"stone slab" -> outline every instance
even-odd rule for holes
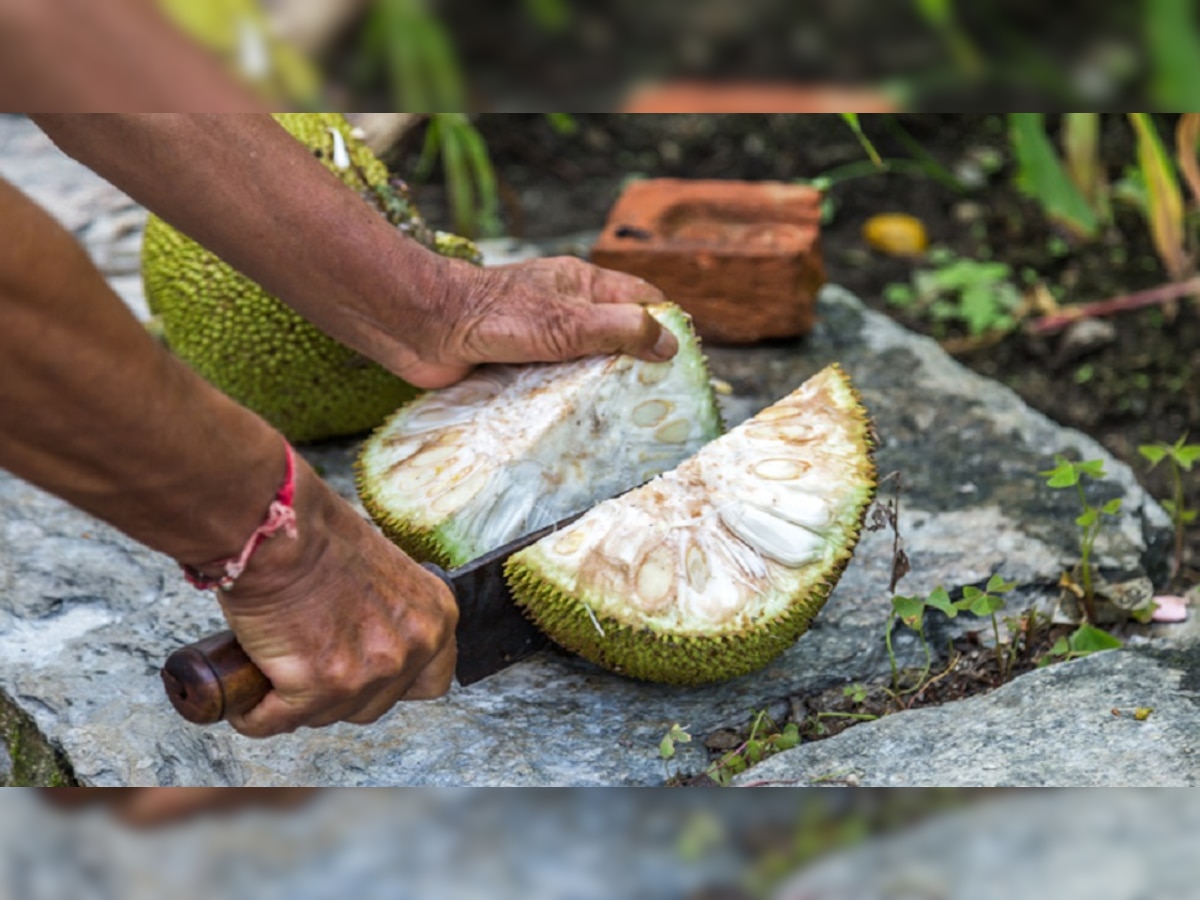
[[[633,683],[551,650],[440,700],[402,705],[371,727],[338,726],[257,742],[243,739],[226,726],[201,729],[178,720],[162,696],[156,668],[171,650],[222,625],[212,600],[187,588],[170,562],[34,488],[0,473],[0,724],[12,757],[9,780],[63,778],[96,785],[648,785],[667,777],[656,747],[672,723],[684,723],[696,736],[747,721],[753,710],[786,708],[787,697],[881,676],[889,670],[882,634],[889,606],[890,535],[866,531],[852,563],[813,628],[795,647],[760,673],[711,687],[681,688]],[[1162,574],[1169,541],[1168,519],[1125,469],[1091,440],[1034,412],[1008,390],[959,366],[931,341],[909,333],[838,288],[823,291],[813,332],[804,340],[745,348],[709,348],[713,373],[733,387],[722,406],[731,425],[769,404],[830,362],[840,361],[858,386],[878,426],[880,472],[902,471],[906,487],[901,526],[914,571],[902,584],[905,592],[980,582],[996,571],[1022,584],[1016,602],[1047,602],[1060,571],[1076,555],[1073,497],[1046,489],[1037,475],[1059,451],[1105,460],[1110,477],[1092,490],[1093,498],[1123,497],[1123,512],[1097,548],[1102,564],[1116,570]],[[305,454],[343,495],[353,497],[351,465],[358,446],[353,440],[306,449]],[[40,180],[41,190],[64,192],[52,204],[72,215],[76,184],[88,182],[77,172]],[[0,120],[0,146],[55,153],[46,143],[19,144],[5,129],[32,127],[22,120]],[[701,770],[705,754],[697,741],[683,746],[672,770]],[[917,659],[915,641],[905,635],[896,644],[903,661]],[[41,171],[18,155],[1,172]],[[129,233],[111,228],[111,244]]]

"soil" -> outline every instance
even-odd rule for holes
[[[1048,222],[1037,205],[1014,188],[1012,158],[1003,115],[862,116],[864,129],[885,159],[912,159],[914,145],[950,172],[974,174],[979,186],[960,191],[927,174],[873,173],[848,125],[836,115],[575,115],[573,132],[564,134],[542,115],[484,115],[476,118],[500,178],[505,232],[519,238],[544,239],[598,230],[627,177],[810,179],[850,166],[861,175],[836,182],[830,190],[834,214],[821,233],[827,276],[912,329],[941,338],[963,363],[1010,386],[1035,408],[1059,422],[1091,434],[1116,457],[1129,464],[1156,498],[1170,498],[1171,482],[1165,464],[1150,472],[1137,446],[1200,432],[1200,302],[1183,301],[1175,312],[1155,307],[1106,320],[1113,325],[1088,342],[1080,328],[1041,338],[1020,329],[981,341],[963,341],[964,333],[885,301],[887,285],[909,281],[922,262],[880,254],[863,243],[862,224],[876,213],[904,212],[922,219],[933,244],[948,248],[958,257],[1004,261],[1028,296],[1029,281],[1061,305],[1098,301],[1167,282],[1140,211],[1116,203],[1116,222],[1097,240],[1080,243]],[[1109,178],[1114,181],[1136,160],[1132,132],[1123,116],[1104,116],[1101,149]],[[428,184],[415,186],[417,203],[437,227],[450,228],[440,172],[435,170]],[[1178,592],[1200,581],[1200,525],[1188,531],[1184,564],[1174,583],[1157,587]],[[422,137],[417,133],[392,162],[400,172],[414,169]],[[1200,470],[1185,476],[1188,507],[1200,508]],[[1158,121],[1168,147],[1173,118],[1163,116]],[[990,156],[998,162],[993,168],[977,164]]]

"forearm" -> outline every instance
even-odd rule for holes
[[[176,29],[159,13],[153,0],[0,0],[0,107],[6,110],[183,109],[246,111],[261,109],[261,104],[216,61]]]
[[[36,116],[38,123],[59,146],[276,295],[326,333],[374,359],[385,361],[391,344],[415,316],[437,316],[453,273],[469,267],[447,261],[399,234],[369,203],[333,176],[267,115],[96,115]]]
[[[8,184],[0,180],[0,220],[5,223],[5,239],[0,242],[0,466],[106,520],[142,542],[186,563],[199,564],[236,553],[262,518],[285,473],[281,437],[256,416],[233,403],[185,367],[148,336],[108,286],[73,239],[37,207]]]

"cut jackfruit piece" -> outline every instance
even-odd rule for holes
[[[503,544],[592,506],[595,502],[642,483],[677,464],[722,431],[703,356],[685,313],[672,304],[648,308],[679,339],[680,351],[669,363],[647,363],[628,356],[593,357],[563,364],[484,367],[457,385],[427,394],[401,409],[366,441],[358,463],[360,497],[373,518],[396,543],[412,556],[453,568]]]
[[[702,449],[674,470],[629,493],[599,504],[576,522],[510,557],[505,570],[517,601],[539,628],[562,646],[616,672],[651,681],[693,685],[734,677],[762,668],[796,641],[822,606],[852,554],[876,486],[869,421],[858,396],[841,368],[832,365],[772,406]]]
[[[222,391],[262,416],[292,441],[308,441],[368,431],[418,391],[380,366],[333,340],[216,256],[153,215],[147,222],[142,252],[142,271],[149,308],[160,318],[167,343],[176,354]],[[386,168],[353,133],[347,121],[339,114],[279,114],[275,118],[346,184],[363,195],[403,233],[441,254],[478,261],[478,251],[468,240],[429,230],[409,200],[402,183],[390,181]]]

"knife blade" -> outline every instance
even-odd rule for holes
[[[527,620],[514,603],[502,571],[507,557],[577,520],[582,512],[521,537],[461,566],[448,571],[429,562],[422,565],[449,585],[460,611],[456,632],[457,650],[456,677],[461,686],[468,685],[497,672],[543,648],[549,641]],[[242,649],[232,631],[222,631],[171,652],[160,672],[166,694],[179,715],[196,724],[211,724],[253,708],[273,687]]]

